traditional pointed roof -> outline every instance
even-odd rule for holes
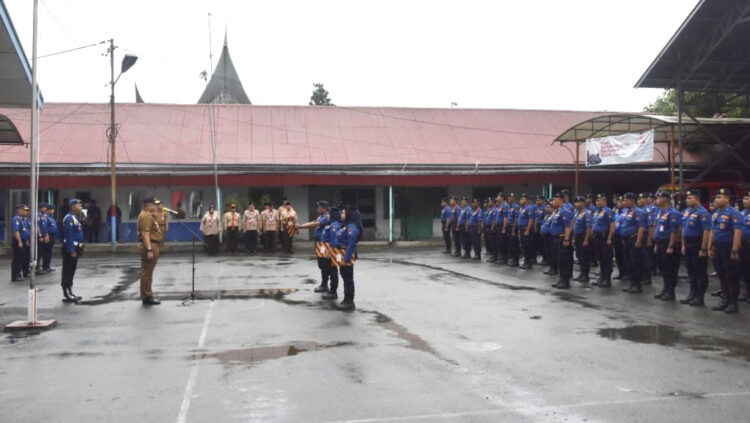
[[[140,94],[136,83],[135,85],[135,99],[136,103],[144,103],[144,101]]]
[[[231,59],[228,49],[226,33],[222,52],[216,67],[206,88],[198,101],[199,104],[217,103],[224,104],[252,104],[244,89]]]

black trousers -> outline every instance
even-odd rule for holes
[[[469,231],[469,235],[471,242],[471,246],[473,250],[476,257],[481,257],[481,234],[480,230],[478,226],[470,226]]]
[[[497,236],[496,241],[498,253],[498,256],[502,262],[507,262],[508,258],[508,234],[507,229],[505,234],[502,233],[502,227],[496,229],[498,232]]]
[[[583,245],[585,237],[585,234],[579,234],[574,236],[574,243],[576,255],[578,259],[579,263],[580,275],[588,277],[591,268],[592,256],[592,247],[591,242],[585,246]]]
[[[742,276],[744,280],[745,290],[746,293],[750,294],[750,240],[743,240],[742,245],[740,249],[740,264],[741,268]]]
[[[230,227],[232,228],[227,228],[225,233],[226,235],[227,252],[233,253],[237,251],[238,244],[239,238],[239,227]]]
[[[258,230],[250,230],[245,232],[244,237],[244,241],[246,250],[250,253],[255,253],[257,249],[258,237]]]
[[[740,289],[739,284],[742,269],[739,261],[731,260],[732,241],[728,242],[714,242],[714,266],[721,282],[721,287],[724,299],[728,304],[736,304]]]
[[[499,243],[500,236],[499,233],[499,229],[496,228],[495,230],[490,229],[489,233],[489,237],[491,245],[492,245],[491,256],[493,260],[498,260],[500,248]]]
[[[470,234],[465,225],[460,225],[459,231],[461,238],[461,242],[464,256],[470,256],[471,252],[471,238]]]
[[[493,256],[495,247],[492,230],[490,226],[486,226],[483,231],[485,248],[486,252],[489,256]]]
[[[653,244],[651,247],[647,247],[644,251],[643,260],[643,270],[644,278],[650,280],[650,276],[656,268],[656,255],[653,250]],[[644,238],[646,235],[644,232]]]
[[[519,260],[520,254],[520,249],[518,233],[511,230],[506,238],[507,242],[507,253],[508,257],[513,263],[517,264]]]
[[[613,269],[613,249],[612,245],[607,245],[607,234],[603,232],[595,232],[593,235],[593,241],[597,258],[599,264],[600,280],[608,280],[611,276]]]
[[[545,235],[543,236],[547,260],[549,265],[550,271],[554,272],[558,272],[558,262],[556,249],[554,243],[554,237],[551,235]]]
[[[524,261],[524,265],[529,265],[533,263],[536,257],[536,251],[533,244],[533,235],[531,234],[527,235],[523,234],[521,236],[521,248],[523,253]]]
[[[321,272],[321,286],[329,286],[329,280],[330,284],[329,290],[335,291],[338,285],[338,268],[334,266],[329,258],[317,258],[318,266]]]
[[[558,263],[559,278],[563,281],[568,281],[572,277],[573,259],[573,246],[569,243],[566,247],[564,244],[564,238],[560,236],[555,236],[553,241]]]
[[[50,270],[52,256],[55,242],[55,235],[49,233],[49,242],[41,245],[43,246],[41,253],[41,268],[44,270]]]
[[[271,252],[275,250],[276,246],[276,242],[277,232],[275,231],[265,231],[263,234],[263,238],[264,246],[265,250]]]
[[[454,225],[451,225],[451,232],[453,240],[454,248],[454,254],[460,256],[462,247],[461,236],[460,229]]]
[[[541,255],[543,260],[547,261],[547,258],[544,246],[544,240],[541,234],[541,225],[536,225],[535,231],[532,236],[532,240],[534,251],[534,259],[536,260],[539,255]]]
[[[293,237],[289,235],[289,233],[285,230],[281,231],[282,250],[286,252],[291,254],[293,250]]]
[[[626,276],[628,273],[628,265],[625,259],[625,246],[624,239],[619,235],[615,234],[613,237],[613,247],[615,262],[617,266],[619,275],[622,276]]]
[[[207,253],[210,255],[215,255],[219,253],[219,238],[218,234],[216,235],[206,235],[204,236],[207,247]]]
[[[645,243],[643,241],[641,247],[636,247],[635,243],[637,239],[637,235],[632,235],[624,238],[623,241],[624,246],[623,253],[624,259],[627,260],[627,273],[630,279],[632,287],[640,288],[643,278],[643,268],[642,264],[643,260],[644,248]]]
[[[61,286],[64,288],[72,288],[74,279],[77,268],[77,263],[82,251],[80,248],[76,247],[76,252],[77,256],[75,258],[70,255],[67,250],[64,244],[61,249],[62,253],[62,273]]]
[[[670,240],[668,239],[660,239],[655,241],[656,243],[656,252],[657,264],[662,276],[664,282],[664,286],[662,292],[674,295],[678,280],[678,273],[680,258],[681,245],[677,244],[674,246],[672,254],[667,252]]]
[[[451,237],[451,227],[447,225],[447,228],[444,224],[441,226],[443,239],[444,240],[445,250],[447,252],[451,252],[452,248]]]
[[[353,274],[354,266],[342,266],[338,268],[340,273],[343,280],[344,292],[344,299],[353,301],[355,293],[355,287],[354,283]]]
[[[700,257],[700,251],[702,244],[702,237],[694,237],[690,238],[686,237],[683,240],[685,248],[685,258],[686,266],[688,270],[689,280],[691,286],[690,297],[697,298],[703,298],[708,286],[708,282],[707,265],[708,261],[707,256]]]
[[[11,274],[12,278],[19,278],[22,276],[26,277],[29,276],[30,248],[29,247],[28,241],[22,241],[22,246],[19,248],[15,239],[11,239],[12,260],[11,267]]]
[[[99,231],[101,223],[102,222],[96,221],[92,221],[91,225],[88,229],[87,237],[87,241],[92,243],[95,242],[99,242]]]

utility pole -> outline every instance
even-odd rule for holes
[[[111,90],[110,103],[110,127],[109,132],[110,154],[110,168],[111,190],[111,199],[109,215],[110,215],[111,241],[112,252],[116,252],[116,234],[117,230],[116,223],[116,161],[115,145],[116,135],[115,110],[115,91],[114,68],[114,52],[115,48],[113,39],[109,40],[110,45],[109,50],[111,70],[111,75],[110,86]]]

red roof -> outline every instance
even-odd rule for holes
[[[209,126],[209,113],[215,116],[218,163],[225,165],[303,165],[307,166],[408,164],[433,165],[479,164],[484,165],[572,164],[572,146],[551,145],[555,137],[579,122],[608,113],[565,111],[465,109],[435,109],[350,107],[218,105],[120,104],[115,108],[119,131],[116,150],[118,164],[212,164],[211,133]],[[109,123],[109,104],[48,104],[40,115],[40,164],[102,164],[108,161],[107,131]],[[28,148],[21,146],[0,146],[0,163],[28,163]],[[0,109],[13,121],[27,141],[30,124],[28,110]],[[654,161],[663,162],[663,157],[657,154]]]

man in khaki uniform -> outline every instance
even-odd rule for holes
[[[208,255],[215,255],[219,253],[219,234],[221,231],[221,221],[218,214],[215,210],[214,205],[210,205],[209,209],[202,218],[200,226],[200,231],[204,234],[204,238],[207,245],[207,251]]]
[[[144,305],[159,305],[160,301],[153,297],[152,286],[153,273],[156,266],[160,251],[160,245],[163,239],[162,231],[155,215],[156,209],[154,197],[148,197],[144,199],[144,207],[138,217],[137,225],[138,237],[139,242],[138,247],[141,257],[140,288],[142,301]]]
[[[241,215],[236,210],[237,206],[234,204],[230,204],[230,210],[223,215],[223,225],[226,232],[227,244],[227,249],[232,255],[236,252],[239,236],[241,221]]]
[[[247,210],[243,213],[242,226],[242,231],[244,234],[244,240],[246,248],[249,253],[255,253],[257,248],[258,238],[258,231],[260,227],[260,213],[255,209],[254,202],[247,205]]]
[[[169,214],[159,199],[155,199],[154,202],[156,209],[154,215],[160,228],[162,232],[162,242],[160,246],[161,248],[160,252],[164,251],[169,223],[168,222],[169,218]]]
[[[265,209],[261,214],[261,229],[263,232],[263,242],[266,251],[271,252],[275,250],[275,245],[278,228],[279,228],[278,215],[270,203],[266,203]]]
[[[297,215],[291,204],[288,200],[285,200],[279,214],[279,219],[281,226],[280,233],[281,231],[282,250],[287,253],[292,254],[292,247],[293,237],[298,231],[296,227],[297,221]]]

